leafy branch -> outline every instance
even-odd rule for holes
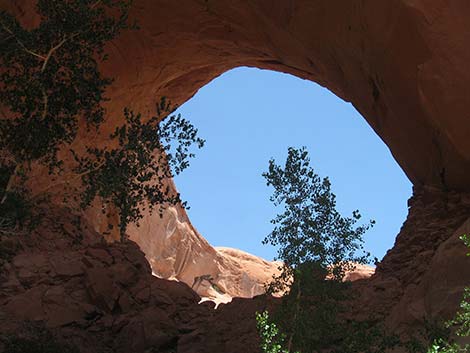
[[[105,99],[104,90],[113,81],[100,75],[96,59],[105,60],[103,50],[104,44],[118,35],[122,29],[131,28],[127,22],[130,0],[106,0],[95,2],[88,0],[38,0],[36,8],[41,20],[38,27],[28,30],[22,27],[12,15],[6,12],[0,12],[0,41],[3,47],[0,53],[1,75],[0,100],[7,112],[0,120],[0,140],[3,153],[9,156],[9,163],[29,169],[31,162],[38,162],[49,167],[50,173],[62,167],[62,162],[57,159],[57,153],[61,145],[71,143],[76,137],[80,119],[84,119],[89,127],[98,127],[104,119],[104,110],[100,104]],[[14,168],[11,178],[15,178],[19,168]],[[10,181],[5,192],[10,191],[14,183]],[[114,16],[109,15],[111,9],[116,10]],[[5,202],[4,194],[1,202]]]
[[[116,142],[117,148],[106,148],[88,147],[85,156],[80,156],[74,152],[77,165],[74,171],[80,176],[85,189],[81,199],[81,206],[86,209],[96,197],[100,197],[103,202],[103,213],[109,212],[109,205],[117,208],[119,216],[119,231],[121,240],[125,240],[127,226],[131,223],[138,223],[147,208],[151,213],[157,206],[161,215],[166,205],[186,204],[181,201],[179,193],[173,191],[170,185],[170,179],[174,174],[178,174],[189,166],[189,158],[194,158],[194,153],[190,152],[191,146],[195,143],[199,149],[206,142],[197,136],[197,129],[179,115],[166,116],[174,111],[163,98],[157,106],[157,114],[144,123],[141,116],[128,109],[124,110],[125,124],[119,127],[110,135],[111,143]]]
[[[131,0],[37,0],[36,10],[41,20],[37,27],[30,29],[23,28],[14,16],[4,11],[0,11],[0,65],[2,69],[0,73],[0,102],[3,110],[0,119],[0,166],[2,173],[0,187],[0,218],[5,229],[15,231],[18,225],[9,209],[16,209],[18,218],[22,212],[13,205],[32,207],[32,201],[38,201],[41,197],[32,198],[27,187],[27,176],[34,162],[48,167],[50,175],[63,172],[63,161],[58,158],[58,150],[75,140],[80,125],[98,129],[104,118],[105,111],[100,104],[106,99],[104,95],[105,89],[113,80],[102,76],[98,69],[97,60],[105,60],[104,44],[118,35],[122,30],[136,27],[128,24],[128,14]]]
[[[470,287],[465,287],[459,310],[456,314],[454,318],[446,322],[445,325],[447,328],[456,327],[456,331],[455,334],[459,337],[470,337]],[[455,342],[449,342],[448,340],[438,339],[432,344],[427,353],[464,353],[470,351],[470,344],[461,345]],[[470,235],[464,233],[460,238],[470,250]],[[470,251],[465,255],[470,256]]]
[[[387,335],[376,320],[371,319],[363,321],[346,320],[344,302],[351,294],[348,284],[343,282],[344,275],[359,263],[363,264],[368,262],[369,256],[363,249],[363,234],[374,225],[374,221],[358,226],[355,224],[362,218],[358,210],[354,211],[350,217],[344,217],[336,210],[336,196],[332,193],[329,178],[320,178],[310,166],[310,161],[306,148],[289,148],[285,166],[277,165],[274,160],[269,160],[269,170],[263,174],[268,186],[272,186],[274,190],[270,200],[283,210],[271,222],[274,226],[273,231],[262,241],[278,247],[278,259],[283,261],[280,274],[268,284],[268,293],[282,293],[282,301],[273,316],[274,327],[265,325],[266,317],[257,315],[258,324],[263,323],[267,331],[260,331],[264,352],[289,352],[296,350],[303,352],[320,352],[324,351],[337,353],[380,352],[397,345],[397,341],[393,335]],[[284,339],[276,341],[274,345],[265,340],[274,334],[279,335],[278,327],[282,330]],[[270,347],[268,351],[264,347]]]

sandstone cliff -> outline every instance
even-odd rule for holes
[[[210,300],[217,304],[230,302],[233,297],[250,298],[265,293],[264,287],[279,271],[280,262],[266,260],[237,249],[222,247],[213,247],[200,235],[182,211],[178,212],[178,208],[170,207],[161,218],[158,214],[149,215],[138,227],[131,227],[132,238],[140,247],[145,254],[151,266],[154,275],[166,279],[174,279],[185,283],[201,296],[203,301]],[[346,275],[345,280],[352,281],[369,277],[375,272],[372,267],[364,265],[357,265],[356,269]]]
[[[131,227],[131,239],[137,243],[146,255],[154,274],[160,278],[173,279],[184,282],[200,295],[205,300],[211,300],[217,303],[227,303],[234,297],[250,298],[264,293],[264,286],[278,270],[279,263],[266,261],[257,257],[239,250],[226,248],[214,248],[198,233],[182,210],[171,206],[164,214],[162,218],[157,214],[150,215],[137,227]]]
[[[468,97],[470,49],[469,2],[465,0],[388,0],[274,1],[184,0],[178,1],[136,0],[131,16],[138,20],[141,30],[125,33],[109,46],[110,60],[102,65],[103,72],[117,79],[109,93],[107,125],[101,135],[80,134],[76,144],[104,144],[109,133],[122,121],[122,107],[128,106],[145,114],[152,112],[156,97],[166,96],[181,104],[207,82],[228,69],[243,65],[282,71],[319,83],[354,105],[383,140],[415,186],[408,217],[395,243],[370,279],[355,282],[362,294],[355,310],[358,318],[372,312],[383,316],[391,327],[403,331],[420,327],[424,317],[446,316],[455,310],[462,287],[470,282],[469,259],[463,256],[465,249],[456,239],[463,232],[469,232],[470,202],[470,133]],[[65,206],[58,199],[54,216],[47,227],[22,241],[23,250],[14,258],[2,263],[0,287],[0,315],[3,332],[15,330],[22,319],[42,319],[67,339],[75,340],[86,352],[125,351],[143,352],[153,346],[161,351],[194,352],[256,352],[253,312],[267,305],[260,299],[236,299],[214,311],[209,303],[198,306],[199,297],[184,284],[153,278],[142,253],[134,244],[100,244],[100,230],[108,221],[94,208],[82,216],[89,229],[84,233],[73,229],[55,229],[58,224],[69,224]],[[195,277],[207,274],[188,266],[188,259],[196,259],[194,267],[215,276],[234,259],[233,252],[212,249],[191,226],[184,211],[174,208],[164,215],[165,222],[148,216],[140,227],[131,230],[130,235],[143,249],[156,272],[192,283]],[[1,0],[0,8],[14,11],[24,23],[31,25],[37,21],[32,0]],[[35,187],[42,188],[52,183],[45,171],[36,169]]]

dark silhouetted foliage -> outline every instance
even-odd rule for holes
[[[361,218],[359,211],[354,211],[351,217],[344,217],[336,210],[336,196],[332,193],[330,181],[326,178],[320,178],[310,166],[310,161],[306,149],[289,148],[286,162],[283,167],[270,160],[268,172],[264,173],[268,186],[275,188],[271,200],[275,205],[283,208],[283,212],[279,214],[271,222],[276,226],[263,242],[278,246],[278,259],[283,261],[281,272],[267,287],[270,293],[283,292],[282,303],[274,314],[270,324],[267,317],[258,315],[258,327],[267,331],[260,330],[264,353],[300,351],[305,353],[322,352],[348,353],[365,352],[382,352],[386,349],[397,345],[397,337],[385,334],[377,320],[359,321],[345,319],[345,300],[350,299],[351,294],[348,283],[343,282],[345,273],[354,269],[355,264],[363,264],[368,262],[369,254],[363,251],[363,235],[374,222],[356,226],[357,221]],[[275,345],[267,344],[265,338],[280,331],[286,338],[275,341]],[[276,330],[272,329],[271,324],[276,325]]]

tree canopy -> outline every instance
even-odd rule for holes
[[[27,180],[35,163],[47,167],[51,176],[62,178],[64,184],[69,184],[64,172],[64,160],[59,151],[71,150],[73,164],[67,166],[67,177],[72,173],[71,179],[82,181],[72,193],[82,209],[89,207],[95,199],[99,199],[104,213],[118,212],[119,218],[118,226],[121,239],[125,239],[128,223],[137,223],[146,207],[151,211],[157,206],[160,211],[168,204],[183,204],[178,193],[171,189],[168,179],[185,169],[194,155],[191,146],[203,147],[204,141],[197,136],[197,130],[189,121],[174,113],[175,107],[163,98],[155,100],[155,116],[147,117],[126,107],[120,119],[123,123],[108,137],[111,147],[85,146],[85,152],[74,150],[72,146],[81,127],[103,134],[100,128],[107,115],[102,105],[106,99],[106,89],[113,82],[112,78],[102,76],[97,62],[108,60],[104,45],[126,30],[137,30],[139,26],[129,21],[129,11],[133,0],[38,0],[36,7],[40,19],[39,26],[32,28],[24,28],[13,15],[4,11],[0,13],[0,42],[2,46],[0,53],[0,101],[3,109],[0,121],[0,234],[14,231],[33,207]]]

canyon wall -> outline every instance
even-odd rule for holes
[[[230,302],[233,297],[240,297],[249,298],[265,293],[264,285],[271,280],[272,276],[279,273],[278,267],[282,264],[265,260],[237,249],[225,248],[214,248],[206,241],[192,225],[183,209],[179,207],[169,207],[161,218],[158,214],[149,215],[140,223],[139,227],[131,226],[129,230],[131,237],[140,247],[145,254],[152,268],[153,274],[161,278],[172,279],[184,282],[200,295],[205,300],[211,300],[218,304]]]
[[[402,331],[422,325],[423,317],[448,316],[455,310],[462,288],[470,279],[468,258],[457,236],[469,231],[470,203],[470,130],[468,100],[470,41],[470,3],[466,0],[331,0],[327,1],[209,0],[136,0],[130,16],[138,21],[141,30],[124,33],[107,47],[111,59],[102,64],[102,71],[116,79],[108,93],[106,124],[101,135],[91,135],[82,130],[76,145],[104,144],[110,131],[123,121],[122,110],[125,105],[150,116],[158,97],[166,96],[179,105],[189,99],[198,89],[218,75],[232,68],[243,65],[286,72],[319,83],[353,104],[390,149],[393,155],[415,186],[409,216],[392,248],[370,279],[356,282],[364,300],[356,309],[358,318],[371,312],[381,314],[390,326]],[[18,255],[2,264],[0,287],[0,317],[3,330],[15,330],[23,319],[44,320],[64,337],[78,342],[88,352],[100,349],[142,352],[155,346],[162,351],[193,352],[256,352],[253,312],[267,305],[260,299],[237,299],[215,311],[209,302],[198,307],[199,297],[183,283],[169,282],[153,277],[142,252],[132,243],[106,245],[100,241],[100,231],[108,221],[95,209],[90,209],[83,218],[88,230],[66,229],[54,230],[54,221],[30,238]],[[217,276],[234,253],[229,250],[217,250],[210,247],[191,225],[183,209],[173,208],[162,217],[146,217],[141,227],[130,229],[130,235],[145,252],[156,273],[170,277],[180,277],[189,284],[202,275]],[[15,12],[24,24],[37,24],[33,0],[0,0],[0,8]],[[43,188],[52,182],[47,174],[38,169],[35,176],[36,185]],[[58,211],[50,213],[68,223],[58,201]],[[196,259],[194,267],[188,266],[188,259]]]
[[[254,316],[256,311],[274,308],[277,298],[258,296],[252,299],[235,297],[230,304],[221,304],[215,311],[213,302],[199,303],[201,299],[186,283],[155,278],[144,254],[134,242],[107,244],[100,234],[95,232],[91,224],[73,225],[70,213],[52,208],[43,223],[36,231],[16,240],[22,249],[9,258],[0,260],[0,333],[22,333],[25,320],[44,323],[61,339],[79,346],[82,353],[133,352],[141,353],[153,350],[166,353],[258,352],[258,340]],[[360,319],[372,316],[384,319],[391,332],[398,332],[404,337],[421,329],[425,320],[449,318],[457,307],[464,286],[470,277],[470,257],[465,256],[466,249],[458,237],[465,232],[470,232],[470,194],[453,193],[417,189],[410,203],[410,213],[397,239],[396,245],[386,256],[372,277],[356,280],[353,285],[360,295],[350,306],[355,318]],[[239,253],[222,248],[224,253],[239,259]],[[0,241],[0,246],[3,250],[6,244]]]
[[[415,185],[425,185],[454,190],[469,190],[470,153],[467,86],[470,78],[466,65],[470,58],[470,29],[466,25],[470,6],[466,0],[436,0],[431,2],[422,0],[341,0],[321,1],[303,0],[276,2],[265,0],[184,0],[178,1],[152,0],[136,0],[130,16],[139,23],[140,30],[125,32],[107,47],[110,58],[101,68],[107,75],[116,79],[109,93],[107,128],[103,136],[123,119],[122,108],[128,106],[144,114],[153,112],[158,97],[166,96],[179,105],[189,99],[200,87],[228,69],[244,65],[286,72],[319,83],[355,106],[387,145],[402,168]],[[34,0],[2,0],[1,7],[18,13],[23,23],[35,23]],[[81,135],[82,142],[90,140],[97,144],[105,137]]]

